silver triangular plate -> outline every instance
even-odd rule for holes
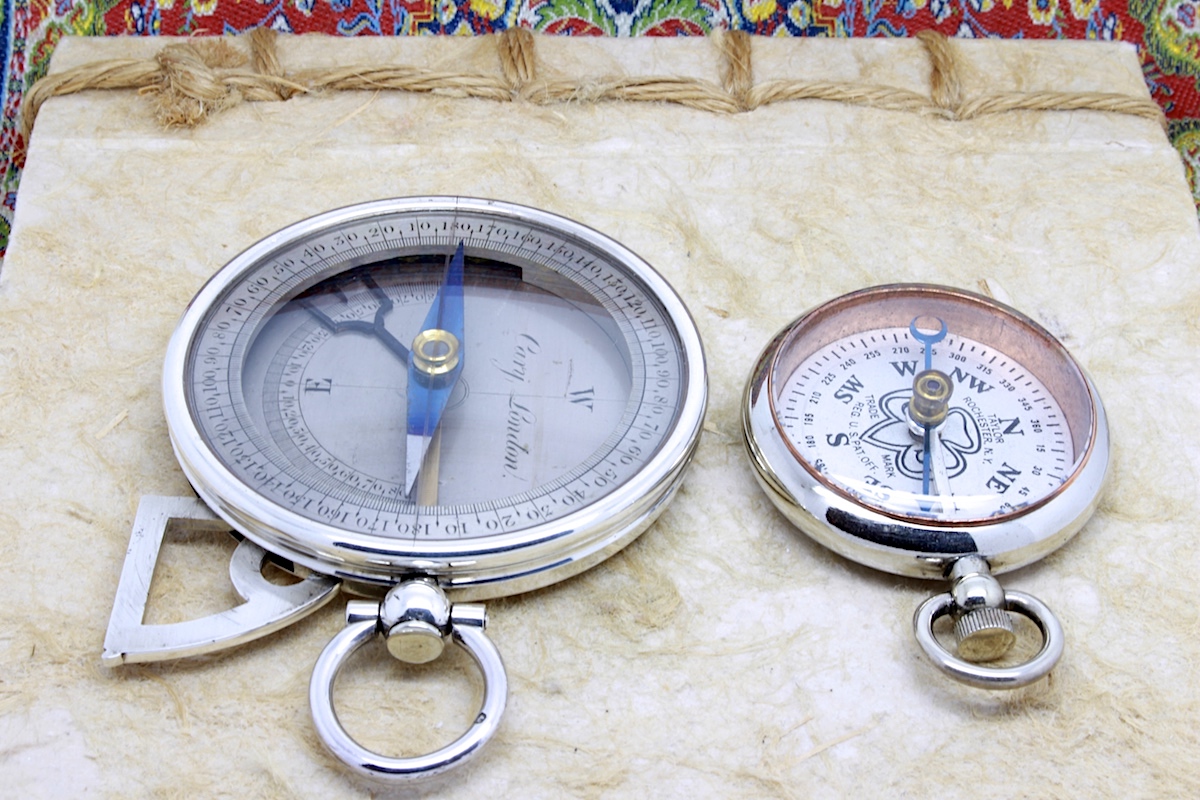
[[[217,518],[200,500],[193,498],[146,496],[140,502],[105,639],[102,661],[107,665],[165,660],[206,653],[240,644],[271,633],[319,609],[336,595],[340,581],[314,574],[294,584],[281,586],[271,583],[261,574],[269,554],[257,545],[245,539],[239,543],[230,561],[230,576],[236,590],[246,602],[228,610],[197,619],[167,624],[143,624],[149,591],[163,538],[170,523],[185,524],[193,529],[230,532],[230,526]]]

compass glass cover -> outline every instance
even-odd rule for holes
[[[1087,457],[1095,426],[1091,391],[1080,369],[1061,344],[1034,322],[1003,305],[974,294],[936,287],[910,285],[878,288],[844,296],[803,316],[784,335],[770,372],[771,411],[791,453],[819,482],[859,503],[896,518],[957,525],[988,522],[1025,512],[1048,501],[1069,483]],[[923,396],[950,393],[941,405],[941,417],[931,421],[912,412],[914,390]]]
[[[200,320],[187,356],[185,398],[201,438],[220,464],[253,494],[292,514],[339,529],[378,537],[445,540],[492,536],[561,520],[617,490],[643,469],[671,434],[680,413],[689,379],[685,352],[669,313],[638,277],[595,243],[525,220],[499,218],[465,208],[358,218],[294,237],[244,266]]]

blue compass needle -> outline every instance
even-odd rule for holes
[[[446,269],[442,282],[408,354],[407,423],[405,487],[406,495],[410,495],[453,390],[462,372],[465,354],[463,297],[464,245],[460,242]]]
[[[923,344],[925,365],[923,374],[918,375],[914,385],[921,379],[924,374],[932,371],[933,345],[943,340],[946,336],[948,331],[945,322],[940,319],[936,319],[939,326],[937,330],[928,333],[920,329],[917,324],[923,317],[917,317],[912,320],[909,328],[911,335]],[[921,425],[923,432],[922,479],[922,494],[928,496],[930,492],[931,454],[932,447],[931,433],[934,426],[923,421],[919,417],[913,416]],[[912,404],[910,400],[910,416],[912,416]],[[914,390],[914,396],[919,394]]]

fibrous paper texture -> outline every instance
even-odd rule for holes
[[[579,99],[548,104],[390,91],[322,91],[279,102],[239,102],[195,129],[162,129],[147,96],[110,90],[51,99],[37,119],[0,293],[0,538],[8,569],[0,588],[0,773],[13,796],[362,796],[380,790],[346,774],[323,749],[308,718],[307,681],[316,656],[343,623],[340,600],[290,629],[225,653],[151,666],[100,667],[101,644],[139,496],[189,494],[165,432],[159,383],[163,350],[181,311],[202,283],[238,251],[287,224],[334,207],[391,196],[458,193],[530,204],[576,219],[618,239],[655,265],[686,301],[706,342],[711,397],[704,437],[681,491],[659,521],[624,551],[585,574],[534,593],[489,602],[490,630],[510,673],[510,703],[499,732],[478,760],[428,790],[447,797],[754,796],[1183,796],[1197,794],[1200,633],[1194,587],[1200,378],[1200,237],[1179,159],[1154,120],[1097,111],[1013,111],[968,119],[819,100],[781,101],[736,114],[666,103]],[[1048,679],[1007,694],[960,687],[928,665],[911,636],[915,606],[942,586],[872,571],[825,551],[789,525],[756,486],[740,440],[739,397],[753,361],[775,331],[810,306],[856,288],[895,281],[925,281],[991,291],[1049,327],[1091,373],[1108,408],[1114,451],[1112,475],[1098,514],[1062,550],[1001,580],[1048,602],[1065,626],[1067,653]],[[463,730],[480,702],[481,682],[462,653],[405,672],[379,646],[357,656],[338,685],[338,707],[349,730],[373,748],[410,753],[433,749]],[[1095,43],[959,42],[964,94],[1042,90],[1146,94],[1133,49]],[[928,55],[915,41],[754,41],[753,81],[798,78],[931,92]],[[591,87],[613,76],[674,75],[718,82],[721,60],[715,40],[537,40],[541,73]],[[493,41],[298,39],[277,43],[283,71],[384,62],[444,70],[499,70]],[[167,545],[154,582],[148,622],[190,618],[237,602],[224,571],[232,545],[199,535]],[[56,72],[93,60],[151,56],[161,40],[67,40],[54,56]]]

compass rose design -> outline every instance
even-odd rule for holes
[[[888,393],[881,398],[880,407],[885,417],[862,435],[861,440],[894,454],[896,467],[901,474],[918,481],[922,479],[923,448],[919,440],[915,440],[909,430],[907,406],[912,392],[910,387]],[[939,433],[946,456],[947,477],[953,478],[962,475],[968,467],[967,456],[980,452],[982,438],[977,424],[970,414],[960,407],[951,407]]]

